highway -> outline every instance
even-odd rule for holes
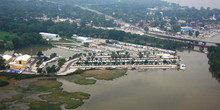
[[[194,41],[198,42],[209,43],[213,44],[220,45],[220,42],[214,41],[205,40],[193,38],[183,38],[170,35],[160,34],[158,33],[148,32],[148,34],[144,34],[152,37],[155,37],[151,35],[156,35],[154,36],[165,38],[178,40],[187,41],[193,42]],[[82,9],[97,13],[97,14],[101,14],[106,15],[104,16],[108,19],[111,19],[115,21],[116,23],[126,26],[126,25],[130,27],[130,28],[134,28],[138,31],[142,33],[146,33],[147,32],[143,29],[129,23],[123,22],[125,21],[120,20],[108,15],[102,13],[96,10],[92,9],[91,9],[87,7],[77,6],[80,7]]]

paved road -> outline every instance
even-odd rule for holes
[[[108,67],[115,68],[153,68],[158,69],[158,68],[162,69],[166,68],[167,69],[173,69],[177,67],[177,65],[103,65],[99,66],[72,66],[71,69],[80,68],[110,68]]]

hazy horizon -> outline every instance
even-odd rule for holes
[[[181,5],[182,6],[186,6],[193,7],[193,6],[197,8],[203,7],[208,8],[206,7],[214,8],[218,8],[219,10],[220,6],[220,1],[218,0],[162,0],[165,1],[176,3]]]

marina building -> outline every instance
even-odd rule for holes
[[[30,55],[23,55],[18,57],[13,61],[15,62],[10,62],[9,64],[11,68],[16,69],[20,69],[18,70],[22,69],[25,69],[26,68],[26,64],[30,61],[31,57]]]
[[[12,56],[8,55],[4,55],[2,56],[5,61],[5,64],[10,64],[8,63],[12,60]]]

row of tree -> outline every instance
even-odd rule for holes
[[[209,59],[210,70],[213,74],[214,78],[215,76],[220,82],[220,46],[215,46],[217,47],[212,46],[208,48],[208,55],[207,55]]]

